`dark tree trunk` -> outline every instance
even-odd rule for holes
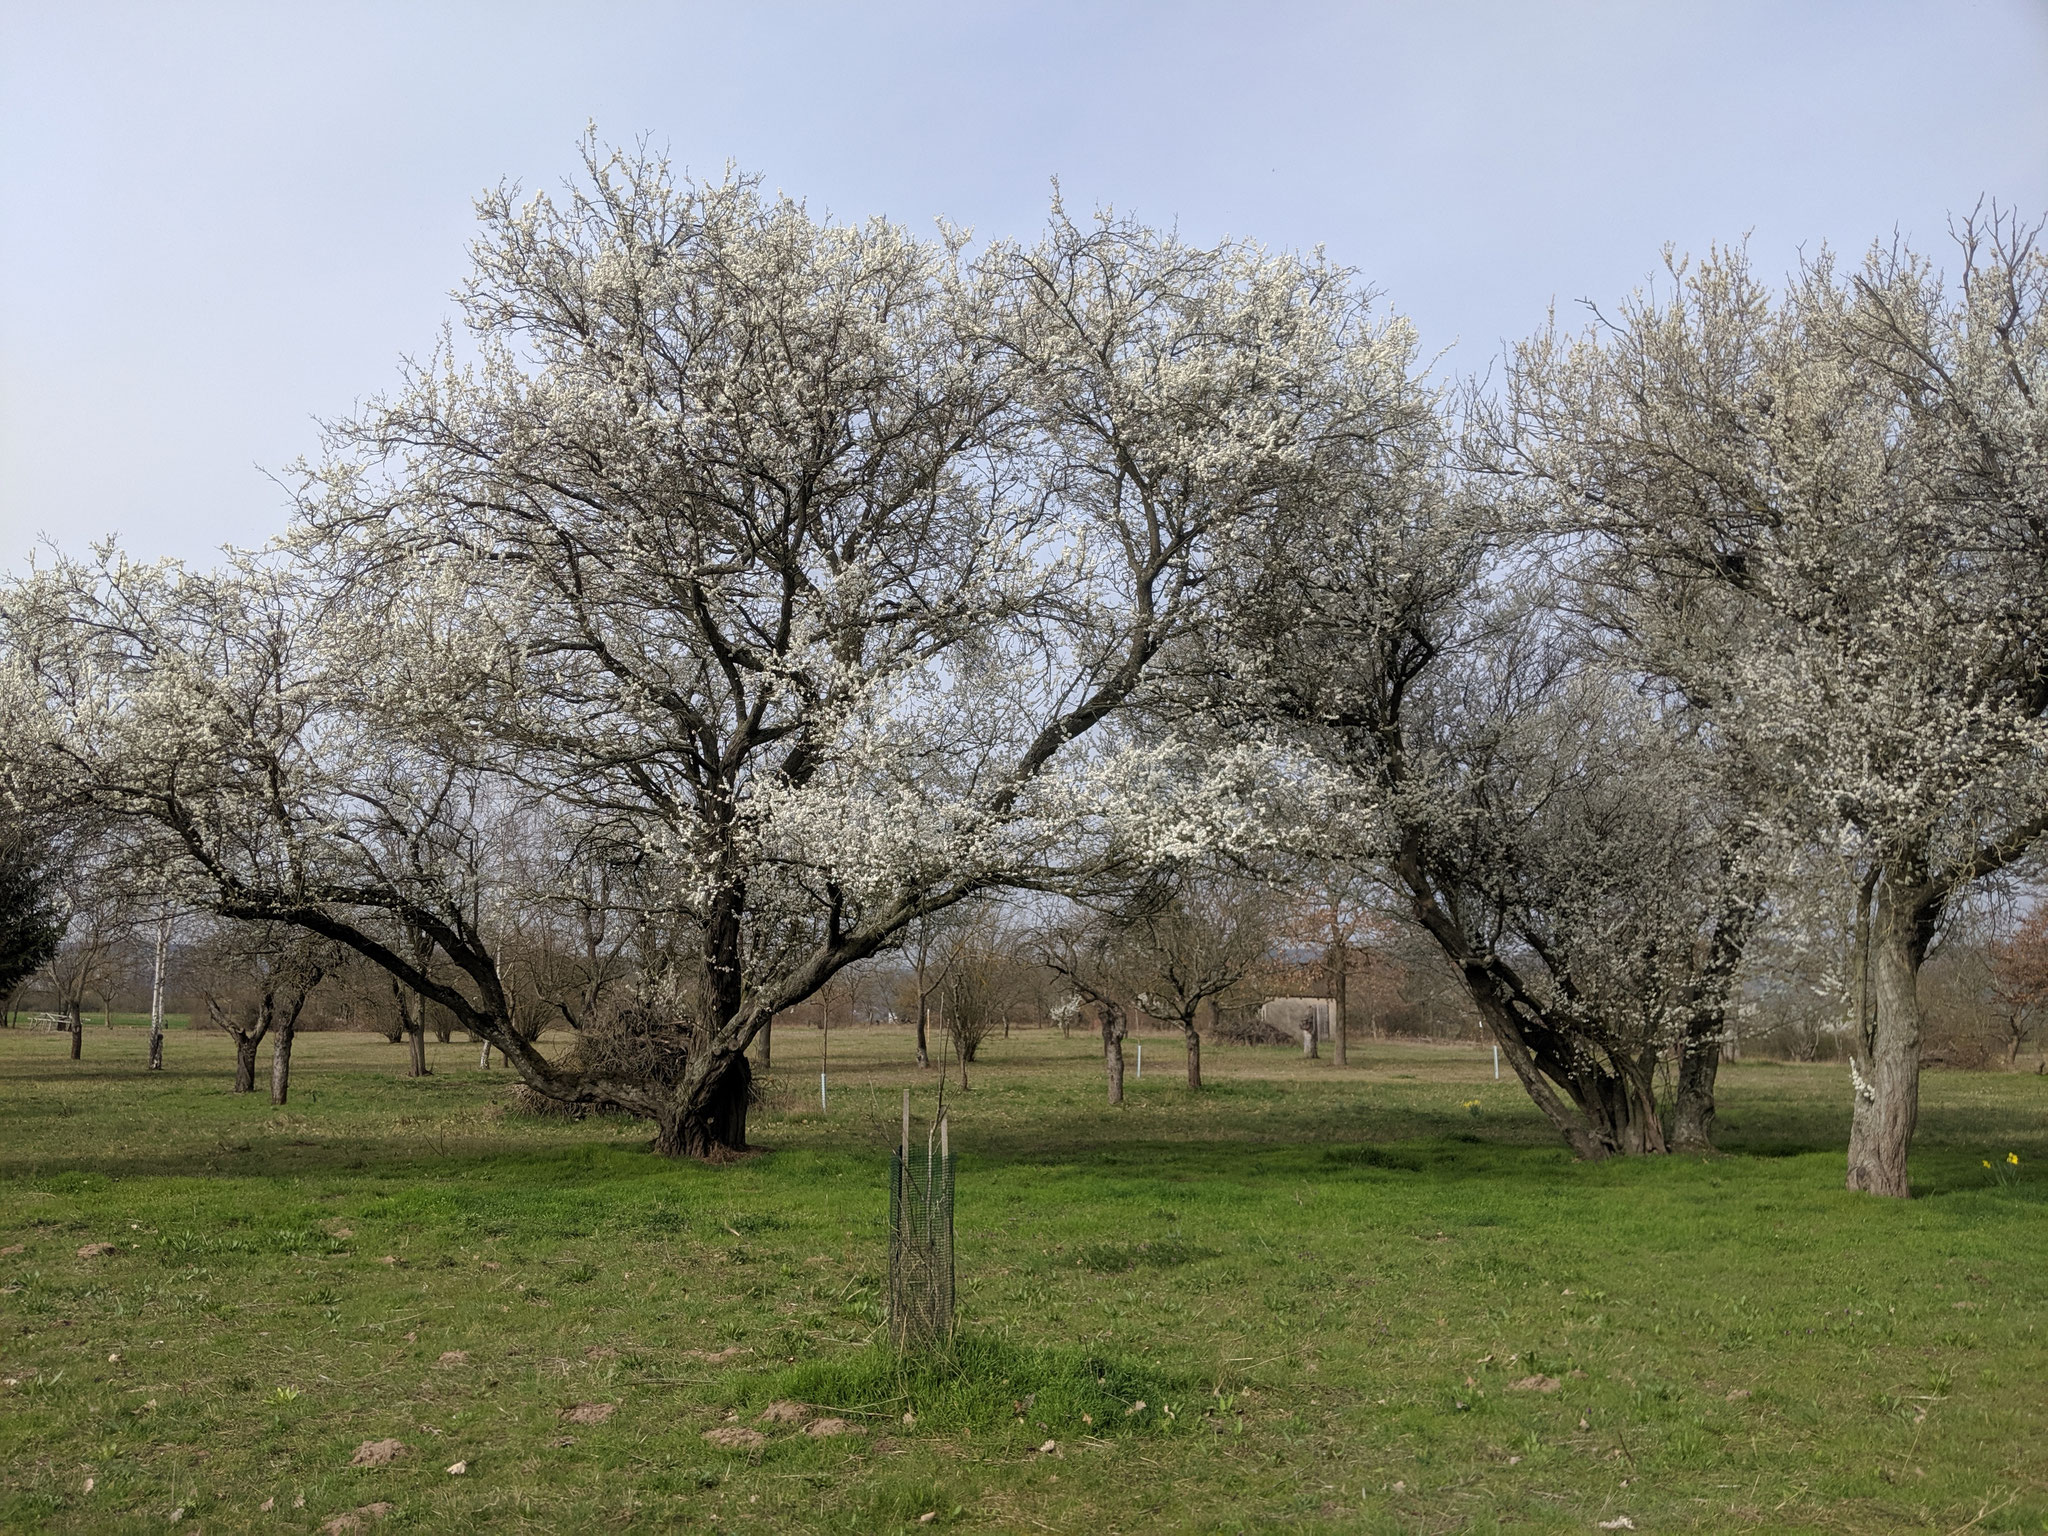
[[[274,1038],[271,1068],[271,1098],[273,1105],[282,1106],[288,1102],[291,1055],[296,1030],[290,1023],[279,1028]]]
[[[1201,1032],[1190,1023],[1184,1026],[1187,1048],[1187,1086],[1192,1090],[1199,1090],[1203,1087],[1201,1073]]]
[[[1589,1161],[1601,1160],[1616,1149],[1562,1101],[1509,1014],[1476,988],[1472,992],[1506,1061],[1544,1117],[1569,1145],[1577,1158]]]
[[[654,1149],[663,1155],[721,1161],[747,1150],[746,1124],[752,1085],[752,1069],[743,1050],[722,1052],[706,1065],[701,1075],[693,1070],[679,1087],[671,1104],[659,1117]]]
[[[1105,1056],[1105,1066],[1107,1081],[1107,1103],[1112,1106],[1120,1106],[1124,1101],[1124,1073],[1125,1065],[1122,1045],[1126,1030],[1121,1011],[1113,1005],[1101,1005],[1101,1032]]]
[[[1586,1120],[1613,1151],[1629,1155],[1662,1154],[1670,1150],[1654,1097],[1654,1047],[1642,1061],[1616,1069],[1590,1062],[1567,1084]]]
[[[82,1017],[80,1005],[75,1002],[69,1005],[70,1033],[69,1055],[71,1060],[80,1060],[82,1056]]]
[[[260,1035],[252,1033],[235,1034],[236,1060],[233,1090],[236,1094],[253,1092],[255,1081],[255,1062]]]
[[[1716,1115],[1715,1090],[1724,1022],[1718,1013],[1693,1025],[1681,1043],[1671,1142],[1675,1147],[1690,1150],[1712,1150]]]
[[[1672,1137],[1674,1146],[1696,1150],[1712,1150],[1716,1117],[1715,1088],[1724,1046],[1729,1060],[1740,1060],[1739,1041],[1728,1032],[1725,999],[1734,973],[1741,960],[1757,911],[1757,896],[1744,884],[1738,884],[1726,895],[1716,919],[1708,959],[1697,980],[1703,1005],[1696,1008],[1680,1047],[1679,1071],[1673,1117]]]
[[[1859,914],[1858,929],[1865,941],[1862,984],[1857,987],[1858,1029],[1852,1033],[1853,1110],[1847,1162],[1846,1188],[1894,1198],[1909,1198],[1908,1157],[1917,1119],[1923,1023],[1917,996],[1918,972],[1929,943],[1939,904],[1936,894],[1920,880],[1896,881],[1887,875]]]
[[[746,1121],[752,1094],[753,1070],[745,1052],[752,1038],[731,1041],[692,1050],[683,1078],[659,1113],[654,1149],[663,1155],[722,1161],[747,1151]],[[725,891],[705,927],[703,955],[703,999],[710,1040],[717,1043],[740,1013],[742,999],[741,924],[745,892],[737,887]],[[829,1034],[825,1035],[824,1048],[829,1053]]]
[[[916,1015],[916,1064],[921,1069],[928,1069],[930,1065],[927,1030],[928,1004],[925,994],[920,992],[918,997]]]
[[[1455,921],[1446,913],[1412,854],[1398,864],[1418,920],[1458,971],[1468,993],[1510,1067],[1538,1109],[1580,1160],[1597,1161],[1614,1154],[1663,1153],[1667,1145],[1654,1098],[1654,1050],[1633,1062],[1617,1061],[1593,1042],[1540,1013],[1515,974],[1498,957],[1476,953]]]

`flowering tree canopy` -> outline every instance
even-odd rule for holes
[[[922,239],[889,222],[835,223],[737,173],[706,183],[590,142],[581,179],[558,196],[485,195],[457,332],[327,435],[282,541],[203,571],[98,553],[43,563],[0,593],[0,779],[15,814],[68,816],[152,903],[312,934],[348,973],[381,966],[421,1035],[429,1003],[503,1053],[537,1094],[646,1116],[665,1152],[717,1157],[746,1146],[750,1043],[774,1018],[951,908],[1009,889],[1087,897],[1122,920],[1051,933],[1046,958],[1100,1014],[1114,1098],[1129,1006],[1196,1030],[1197,1008],[1247,969],[1269,925],[1250,876],[1316,867],[1388,894],[1448,959],[1538,1108],[1583,1157],[1706,1141],[1729,997],[1760,924],[1837,927],[1848,937],[1853,1188],[1904,1195],[1919,1064],[1918,970],[1940,917],[1971,883],[2014,866],[2048,827],[2048,260],[2009,218],[1965,222],[1955,282],[1897,246],[1847,272],[1822,253],[1774,292],[1722,251],[1574,337],[1550,328],[1513,352],[1499,388],[1440,389],[1419,362],[1414,331],[1337,266],[1235,240],[1202,247],[1108,214],[1079,221],[1058,201],[1035,243]],[[535,1042],[558,1016],[590,1044],[558,1059]],[[1810,924],[1814,893],[1839,889],[1847,913]],[[1333,908],[1331,977],[1341,995],[1346,941]],[[1676,1095],[1659,1104],[1659,1062],[1677,1059]]]
[[[1849,1187],[1902,1196],[1917,1101],[1920,1025],[1916,975],[1942,909],[1965,886],[2021,858],[2048,825],[2048,350],[2048,261],[2016,224],[1996,219],[1961,228],[1962,273],[1952,284],[1906,248],[1878,248],[1853,272],[1824,253],[1805,263],[1781,295],[1759,284],[1739,250],[1673,269],[1669,296],[1640,298],[1585,337],[1541,336],[1517,354],[1500,429],[1502,467],[1523,477],[1576,557],[1588,609],[1630,662],[1676,689],[1762,797],[1791,860],[1823,853],[1850,866],[1863,982],[1852,989],[1854,1115]]]
[[[8,600],[18,786],[60,784],[153,829],[162,865],[219,912],[300,923],[364,953],[498,1047],[539,1092],[617,1104],[657,1120],[664,1149],[712,1156],[744,1145],[748,1041],[769,1020],[933,910],[1005,882],[1046,883],[1087,862],[1102,816],[1088,786],[1116,773],[1090,734],[1141,698],[1199,608],[1217,541],[1268,516],[1333,421],[1326,384],[1364,333],[1361,301],[1340,271],[1234,244],[1201,250],[1122,221],[1055,218],[1044,240],[965,259],[959,240],[921,241],[886,223],[830,225],[743,177],[697,185],[651,158],[592,151],[586,180],[562,199],[489,195],[461,309],[468,329],[331,434],[283,547],[205,575],[105,559],[40,572]],[[513,1025],[482,850],[504,825],[545,814],[581,867],[615,869],[636,907],[643,1008],[673,1029],[680,1071],[646,1083],[552,1063]]]

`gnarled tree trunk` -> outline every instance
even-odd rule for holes
[[[1674,1147],[1692,1150],[1712,1150],[1716,1113],[1715,1090],[1724,1020],[1716,1013],[1710,1018],[1696,1020],[1681,1042],[1671,1140]]]
[[[1916,984],[1939,908],[1939,897],[1923,880],[1887,874],[1859,907],[1857,929],[1864,946],[1855,993],[1851,1063],[1853,1106],[1845,1182],[1848,1189],[1897,1198],[1910,1198],[1907,1161],[1917,1120],[1922,1024]]]
[[[669,1106],[657,1116],[656,1152],[719,1162],[747,1150],[747,1118],[754,1074],[743,1049],[706,1051],[701,1060],[693,1059]]]
[[[1746,880],[1731,885],[1717,914],[1707,961],[1697,979],[1696,1004],[1681,1042],[1672,1131],[1674,1148],[1712,1150],[1716,1119],[1715,1087],[1725,1044],[1728,1060],[1740,1060],[1739,1040],[1728,1032],[1726,999],[1761,904],[1758,894]],[[1739,850],[1729,850],[1724,867],[1734,872]]]
[[[1654,1097],[1654,1048],[1641,1061],[1613,1066],[1588,1061],[1569,1074],[1567,1085],[1585,1120],[1613,1151],[1629,1155],[1662,1154],[1669,1149]]]
[[[1663,1153],[1668,1149],[1654,1094],[1654,1046],[1635,1059],[1620,1059],[1543,1009],[1510,966],[1497,956],[1477,952],[1439,901],[1417,862],[1405,858],[1400,867],[1418,920],[1459,973],[1468,993],[1506,1060],[1541,1113],[1581,1160],[1596,1161],[1617,1154]]]
[[[82,1056],[82,1017],[80,1004],[75,1001],[69,1005],[70,1035],[69,1056],[72,1061],[80,1060]]]
[[[1506,1059],[1539,1109],[1581,1160],[1596,1161],[1615,1154],[1634,1155],[1664,1153],[1668,1148],[1652,1089],[1653,1057],[1626,1063],[1602,1062],[1586,1050],[1574,1050],[1572,1040],[1548,1032],[1474,989],[1474,997]]]
[[[235,1075],[232,1091],[238,1094],[253,1091],[255,1080],[255,1060],[261,1033],[238,1033],[234,1035],[236,1051]]]
[[[1505,1010],[1490,998],[1490,993],[1473,988],[1473,995],[1503,1055],[1538,1109],[1581,1160],[1598,1161],[1615,1149],[1606,1143],[1567,1106],[1536,1062],[1528,1043]]]

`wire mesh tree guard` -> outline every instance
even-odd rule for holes
[[[891,1345],[901,1353],[938,1351],[951,1343],[954,1323],[954,1161],[950,1152],[948,1120],[942,1108],[921,1153],[913,1153],[910,1130],[910,1093],[904,1091],[902,1137],[892,1160],[889,1259],[888,1324]]]

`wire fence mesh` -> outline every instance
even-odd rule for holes
[[[949,1150],[927,1148],[921,1153],[910,1150],[907,1145],[893,1154],[890,1211],[888,1319],[891,1344],[901,1352],[919,1352],[944,1348],[952,1339],[954,1318],[954,1160]]]

